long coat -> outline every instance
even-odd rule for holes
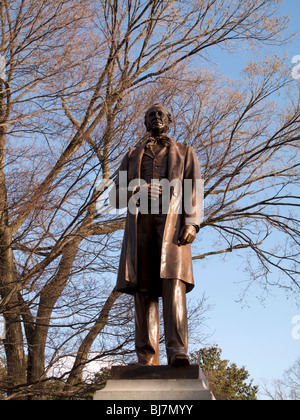
[[[178,239],[181,229],[185,224],[194,225],[199,231],[202,214],[202,183],[199,162],[195,152],[191,146],[179,143],[170,139],[168,166],[168,181],[179,180],[182,187],[181,191],[173,185],[170,190],[170,203],[163,236],[160,269],[160,278],[179,279],[187,283],[187,292],[191,291],[194,286],[191,249],[191,245],[178,246]],[[138,206],[135,212],[128,210],[119,267],[116,290],[125,293],[134,294],[138,284],[137,271],[137,230]],[[115,186],[110,195],[112,204],[118,208],[126,207],[130,199],[134,193],[133,188],[128,188],[129,183],[139,184],[142,160],[147,141],[139,146],[130,148],[122,161],[116,181]],[[186,196],[184,188],[184,180],[190,180],[190,197],[192,205],[195,210],[191,213],[187,214],[183,201]],[[120,183],[120,172],[127,173],[126,185]],[[125,193],[126,203],[121,203],[119,199],[119,193]],[[182,207],[182,212],[178,211]]]

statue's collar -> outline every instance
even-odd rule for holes
[[[164,146],[168,147],[172,144],[172,140],[168,135],[164,134],[163,134],[158,137],[152,137],[150,136],[146,143],[146,144],[150,143],[155,144],[160,143]]]

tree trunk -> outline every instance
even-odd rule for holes
[[[7,363],[7,371],[8,393],[10,395],[18,391],[18,387],[22,384],[25,384],[26,372],[26,367],[24,350],[23,335],[21,324],[20,307],[18,297],[18,286],[12,251],[11,246],[11,235],[8,228],[0,228],[0,270],[1,286],[0,290],[2,299],[1,311],[4,316],[6,324],[6,337],[4,341]]]
[[[87,361],[88,355],[93,344],[96,338],[107,324],[110,311],[118,298],[122,295],[114,289],[106,301],[102,309],[98,318],[93,326],[87,335],[82,342],[78,351],[76,359],[72,369],[69,376],[65,390],[70,390],[70,388],[82,383],[82,373]]]
[[[28,384],[33,384],[33,390],[35,386],[40,393],[43,389],[43,385],[42,381],[45,374],[45,351],[51,317],[55,305],[67,283],[81,240],[80,236],[67,245],[65,247],[58,271],[55,277],[44,288],[41,294],[36,324],[34,329],[27,338],[29,343],[28,379]]]
[[[8,204],[4,170],[5,138],[5,123],[0,128],[0,223],[0,296],[1,298],[0,311],[4,316],[6,324],[6,337],[4,341],[5,350],[7,362],[7,378],[8,394],[11,395],[16,392],[21,384],[25,384],[26,369],[22,328],[21,326],[20,307],[18,297],[18,282],[12,249],[12,235],[11,230],[8,226]],[[3,98],[1,98],[1,121],[3,121]]]

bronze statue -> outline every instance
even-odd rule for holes
[[[115,198],[114,206],[118,208],[128,207],[125,231],[121,255],[116,289],[121,292],[134,295],[135,302],[136,336],[136,349],[139,365],[159,365],[159,322],[158,299],[162,296],[165,337],[168,364],[175,367],[188,365],[188,334],[186,300],[186,294],[192,290],[194,285],[191,250],[191,244],[200,228],[202,197],[198,195],[201,177],[198,159],[191,146],[173,141],[167,134],[172,120],[169,112],[162,104],[155,104],[145,114],[145,126],[150,135],[148,139],[136,147],[131,147],[121,163],[118,176],[111,197]],[[167,198],[167,211],[163,211],[164,198]],[[163,187],[166,180],[170,184],[165,193]]]

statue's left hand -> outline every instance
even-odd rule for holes
[[[178,241],[179,245],[184,245],[193,243],[196,237],[196,228],[192,225],[185,225],[181,230],[179,235],[179,239]]]

